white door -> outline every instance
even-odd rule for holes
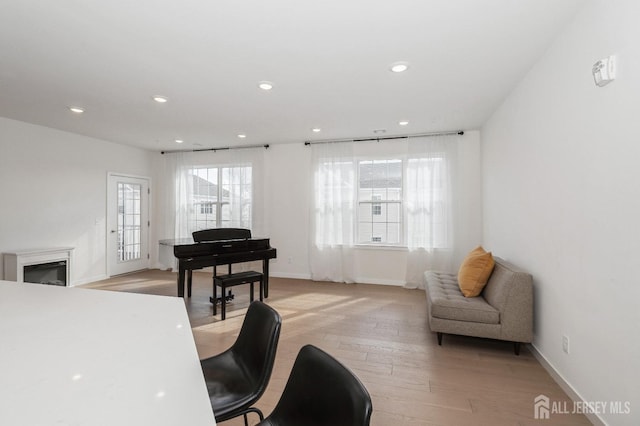
[[[107,214],[107,275],[112,276],[149,268],[149,181],[145,178],[126,176],[114,174],[109,174],[108,179]]]

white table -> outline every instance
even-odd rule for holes
[[[0,425],[20,426],[59,425],[71,426],[88,425],[216,426],[184,304],[181,298],[0,281],[0,418]]]

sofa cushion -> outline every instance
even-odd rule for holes
[[[461,321],[474,322],[490,324],[500,324],[500,315],[499,311],[490,305],[481,297],[467,298],[461,293],[456,276],[457,274],[429,271],[425,273],[430,313],[431,317]]]
[[[458,277],[459,288],[465,297],[476,297],[481,293],[489,278],[494,267],[495,263],[491,253],[486,251],[480,246],[470,252],[464,260],[459,268]]]

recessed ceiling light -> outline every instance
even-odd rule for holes
[[[391,71],[395,73],[400,73],[405,71],[409,68],[409,64],[406,62],[397,62],[393,64],[392,64],[390,68]]]
[[[184,141],[180,139],[176,139],[175,142],[179,144],[183,143]]]
[[[69,110],[77,114],[80,114],[84,112],[84,109],[79,107],[75,107],[71,106],[73,107],[69,107]]]
[[[169,98],[162,96],[157,95],[153,97],[153,100],[159,103],[165,103],[169,100],[167,99]]]
[[[397,123],[401,126],[405,126],[409,124],[409,121],[405,120],[402,120]]]
[[[321,128],[312,128],[312,131],[316,133],[319,133],[321,130]]]
[[[238,134],[237,137],[243,139],[247,137],[247,135],[245,134]]]
[[[258,83],[258,87],[263,90],[268,91],[272,89],[274,84],[268,81],[262,81]]]

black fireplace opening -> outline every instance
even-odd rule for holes
[[[59,261],[33,265],[24,266],[23,277],[23,282],[62,286],[66,286],[67,282],[67,260]]]

